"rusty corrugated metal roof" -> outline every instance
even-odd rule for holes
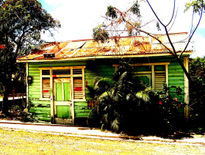
[[[102,43],[97,42],[92,39],[82,40],[76,40],[72,41],[62,42],[49,43],[42,45],[40,49],[32,51],[31,54],[18,58],[18,62],[41,61],[65,60],[74,60],[94,58],[104,58],[127,57],[134,57],[155,56],[170,55],[169,51],[164,47],[155,39],[148,36],[130,36],[128,37],[114,37],[107,40],[106,42]],[[174,33],[170,35],[175,47],[178,52],[182,51],[185,45],[185,41],[187,37],[187,33]],[[171,49],[171,47],[166,36],[167,35],[154,35],[158,38],[168,47]],[[54,53],[55,57],[48,58],[44,58],[43,54],[47,54],[48,53]],[[191,54],[192,50],[188,50],[184,53]]]

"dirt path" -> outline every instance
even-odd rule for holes
[[[205,154],[205,148],[204,144],[177,143],[165,143],[137,141],[117,140],[110,140],[94,139],[78,137],[71,136],[65,135],[57,135],[53,134],[41,133],[30,132],[22,130],[18,131],[11,129],[4,129],[0,128],[0,154],[164,154],[196,154]]]

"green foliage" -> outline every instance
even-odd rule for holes
[[[139,1],[137,0],[136,1],[131,8],[132,13],[137,15],[139,18],[141,16],[140,12],[140,8]]]
[[[16,58],[23,55],[27,54],[33,46],[41,42],[40,35],[43,32],[52,28],[58,27],[60,26],[59,22],[53,19],[50,14],[47,13],[42,7],[38,0],[4,0],[0,2],[0,44],[6,47],[0,49],[0,83],[2,84],[2,88],[4,93],[4,105],[5,109],[8,96],[12,83],[14,84],[17,80],[21,79],[22,80],[25,72],[23,69],[22,64],[16,64]],[[5,113],[8,110],[4,109]]]
[[[194,0],[190,2],[185,5],[186,9],[184,10],[186,11],[191,8],[193,8],[194,12],[196,13],[201,12],[199,11],[203,8],[205,8],[205,2],[202,0]]]
[[[192,82],[190,85],[190,117],[191,125],[195,128],[202,127],[204,131],[205,129],[205,123],[204,125],[205,115],[204,113],[205,109],[205,70],[205,57],[203,58],[190,59],[190,64],[189,68],[191,77],[192,78]]]
[[[105,42],[109,37],[109,35],[112,35],[113,37],[121,35],[122,31],[120,29],[118,33],[118,30],[121,26],[126,28],[125,29],[125,30],[129,36],[139,35],[139,31],[137,30],[141,27],[141,23],[140,16],[141,18],[140,9],[140,4],[138,0],[127,10],[128,11],[123,12],[116,8],[117,7],[109,6],[107,7],[106,18],[108,22],[104,22],[109,24],[103,25],[98,26],[98,27],[93,29],[93,38],[97,41]],[[129,16],[133,16],[132,18]],[[110,33],[111,32],[113,33]]]
[[[93,29],[93,37],[95,41],[101,41],[103,44],[109,37],[109,35],[107,31],[105,29],[104,31],[104,27],[103,29],[104,25],[99,25],[99,26]]]
[[[28,111],[27,107],[26,109],[23,109],[25,110],[21,112],[21,121],[26,122],[38,122],[38,117],[32,113]]]
[[[128,63],[124,63],[119,66],[113,77],[114,82],[109,84],[105,80],[101,79],[97,81],[92,89],[90,88],[95,95],[94,96],[92,102],[95,102],[95,107],[90,114],[89,121],[90,125],[94,125],[99,126],[103,129],[111,130],[117,132],[124,132],[130,134],[146,134],[144,133],[155,134],[168,135],[173,133],[177,129],[178,122],[183,120],[183,114],[181,118],[179,111],[179,107],[183,108],[181,103],[180,103],[171,97],[169,88],[165,87],[164,91],[163,91],[158,94],[152,91],[151,88],[145,88],[137,78],[133,76],[133,69]],[[180,90],[179,87],[175,89]],[[175,91],[179,93],[180,95],[180,91]]]
[[[123,65],[117,70],[113,77],[113,82],[109,82],[109,83],[105,80],[101,79],[95,82],[95,84],[93,88],[94,97],[94,101],[97,103],[95,109],[93,109],[93,113],[90,115],[95,116],[95,120],[98,118],[97,122],[98,126],[100,122],[100,124],[102,129],[110,129],[117,132],[121,131],[126,125],[126,121],[129,117],[128,115],[133,106],[137,106],[134,102],[137,100],[143,100],[142,96],[138,98],[137,91],[141,87],[138,82],[134,82],[134,79],[132,79],[132,67],[126,64]],[[129,104],[131,106],[126,106]],[[93,120],[90,121],[93,122]]]
[[[158,31],[161,31],[160,25],[158,21],[156,24],[156,26]]]
[[[35,116],[37,115],[31,112],[30,111],[31,107],[33,107],[34,106],[30,100],[29,101],[28,106],[21,111],[21,121],[26,122],[38,122],[39,121],[37,116]]]
[[[115,8],[111,6],[108,6],[107,9],[106,16],[113,18],[117,18],[117,14]]]
[[[175,131],[180,128],[183,128],[183,126],[185,122],[183,113],[180,113],[180,109],[181,110],[183,111],[184,107],[184,103],[183,102],[179,102],[177,98],[173,98],[172,95],[174,93],[176,97],[182,94],[182,89],[179,87],[173,86],[170,88],[168,88],[165,84],[164,87],[163,91],[159,92],[158,91],[159,99],[159,119],[161,122],[163,128],[165,128],[164,131],[165,131],[169,134],[174,132]],[[173,89],[175,89],[175,90],[173,93]]]

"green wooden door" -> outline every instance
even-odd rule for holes
[[[61,123],[63,124],[72,123],[72,105],[71,88],[71,83],[70,78],[55,78],[54,81],[54,109],[55,119],[56,123]]]

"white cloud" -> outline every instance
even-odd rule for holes
[[[102,23],[103,19],[102,16],[104,16],[108,5],[112,5],[117,7],[120,9],[124,9],[126,5],[130,7],[133,1],[134,0],[128,0],[126,1],[122,0],[118,0],[118,3],[116,3],[116,0],[77,0],[73,1],[69,0],[44,0],[44,1],[47,5],[52,7],[53,8],[55,8],[50,12],[53,17],[61,22],[62,27],[56,32],[54,36],[57,41],[69,40],[78,39],[83,39],[92,38],[92,29],[98,25]],[[44,37],[48,40],[53,39],[48,36]]]
[[[194,53],[190,56],[194,58],[200,56],[200,57],[204,57],[205,55],[205,47],[204,49],[205,38],[202,36],[198,34],[195,34],[193,38],[194,52]]]

